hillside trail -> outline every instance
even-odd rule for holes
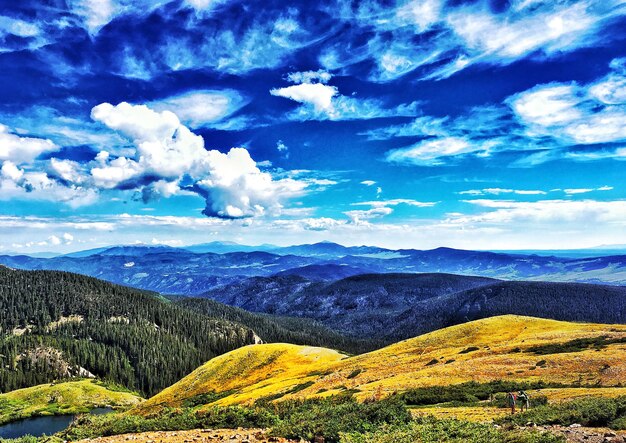
[[[239,428],[237,429],[200,429],[185,431],[159,431],[138,433],[96,438],[81,440],[77,443],[191,443],[214,442],[245,443],[293,443],[299,441],[277,437],[267,436],[268,429],[249,429]]]

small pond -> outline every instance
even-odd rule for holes
[[[51,435],[67,428],[74,418],[74,415],[65,415],[61,416],[50,416],[36,417],[24,419],[3,425],[0,425],[0,438],[16,438],[28,435],[32,435],[38,437],[44,435]],[[109,413],[113,411],[111,408],[96,408],[89,412],[98,415]]]

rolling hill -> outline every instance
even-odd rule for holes
[[[361,400],[381,397],[419,387],[455,384],[471,381],[484,382],[497,380],[538,381],[568,385],[619,386],[626,382],[626,325],[583,324],[508,315],[466,323],[422,335],[366,354],[350,357],[328,349],[284,344],[258,345],[247,346],[210,360],[191,374],[134,409],[134,413],[154,413],[164,406],[177,406],[190,399],[209,394],[207,403],[220,405],[247,404],[264,399],[281,400],[316,397],[349,392]]]
[[[0,395],[0,424],[39,415],[68,415],[87,412],[93,408],[102,407],[122,407],[126,408],[140,403],[142,399],[136,395],[126,392],[121,392],[109,389],[105,385],[99,384],[92,380],[81,380],[54,384],[45,384],[17,390]]]

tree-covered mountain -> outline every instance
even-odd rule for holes
[[[0,267],[0,392],[68,377],[91,374],[111,380],[150,395],[177,380],[208,359],[256,340],[254,332],[246,326],[189,312],[160,298],[155,294],[115,285],[82,275],[52,271],[21,271]]]
[[[365,352],[384,346],[384,341],[366,338],[350,337],[343,335],[312,319],[280,316],[251,312],[239,308],[226,305],[207,298],[184,297],[176,296],[171,298],[178,306],[215,318],[222,319],[243,324],[251,328],[267,343],[288,343],[327,347],[354,354]]]
[[[334,330],[355,337],[368,337],[391,342],[471,320],[506,314],[531,315],[537,317],[574,321],[585,321],[605,323],[626,323],[626,288],[606,285],[536,282],[508,282],[484,278],[442,274],[365,274],[329,282],[313,282],[297,276],[256,277],[209,291],[203,295],[220,302],[253,311],[315,319]]]

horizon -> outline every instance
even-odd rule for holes
[[[621,0],[585,0],[564,2],[400,0],[394,3],[331,1],[322,3],[294,2],[287,8],[275,1],[251,5],[239,0],[73,1],[53,9],[30,0],[0,7],[0,60],[3,65],[0,110],[0,253],[60,253],[135,242],[180,246],[220,241],[254,244],[294,245],[328,241],[348,245],[373,244],[390,249],[433,249],[438,247],[490,251],[566,251],[626,244],[626,192],[623,175],[626,147],[626,8]]]
[[[0,251],[0,255],[6,255],[15,256],[20,255],[47,258],[55,256],[70,255],[82,252],[113,249],[117,248],[136,247],[157,248],[161,247],[173,249],[186,249],[199,246],[214,245],[221,245],[246,248],[260,248],[251,250],[273,253],[273,249],[279,250],[284,248],[310,246],[322,244],[329,244],[349,248],[361,247],[366,248],[377,248],[390,251],[413,250],[431,251],[441,249],[446,249],[473,252],[491,252],[499,254],[542,255],[556,254],[565,257],[569,254],[589,254],[582,257],[597,257],[614,255],[613,252],[626,252],[626,245],[617,244],[611,245],[601,245],[585,248],[555,249],[465,249],[442,245],[427,249],[409,248],[388,248],[373,244],[354,244],[350,245],[324,240],[315,243],[273,244],[268,243],[258,244],[249,244],[227,241],[214,240],[210,242],[172,245],[161,243],[148,243],[138,242],[123,244],[104,244],[96,247],[73,249],[70,244],[67,249],[60,251],[44,250],[27,253],[23,251]],[[226,254],[232,252],[217,252],[217,254]]]

